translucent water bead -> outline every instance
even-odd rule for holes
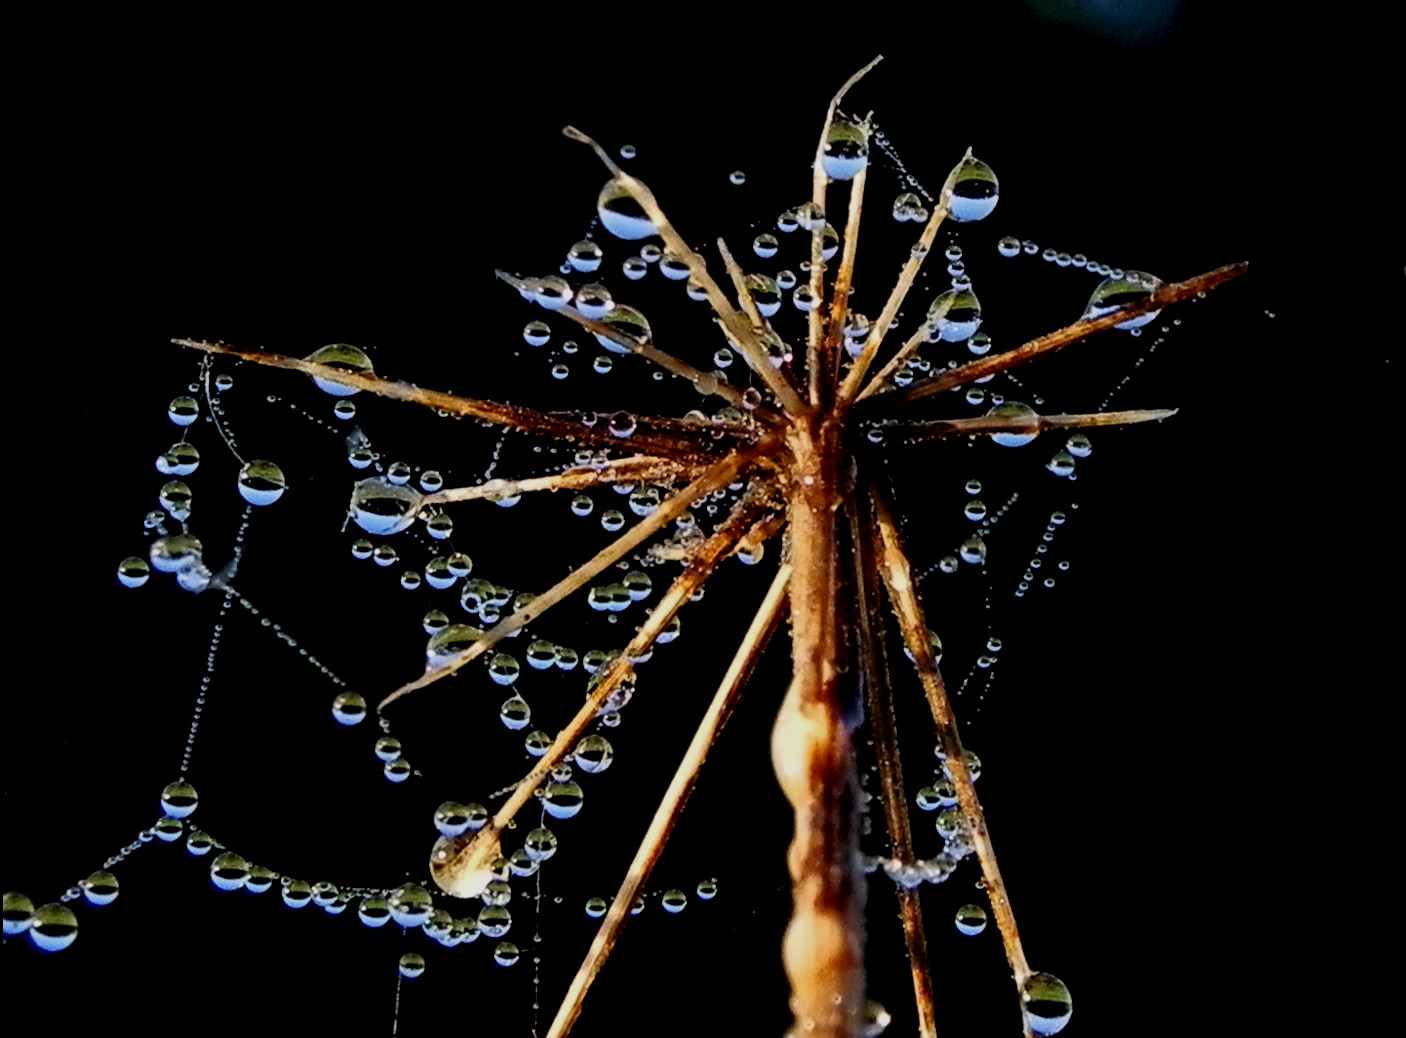
[[[372,477],[355,483],[349,510],[352,520],[363,530],[374,535],[389,535],[408,529],[414,522],[420,511],[422,496],[410,486],[396,484],[383,477]]]
[[[612,179],[601,190],[597,199],[597,211],[602,224],[615,237],[627,240],[638,240],[650,237],[655,233],[654,225],[639,203],[619,181]]]
[[[55,952],[64,950],[73,944],[77,937],[78,923],[75,913],[62,903],[48,903],[34,910],[29,923],[28,930],[32,943],[43,952]]]
[[[997,177],[988,165],[968,154],[956,168],[951,177],[952,187],[946,192],[949,214],[955,222],[974,222],[983,219],[993,211],[998,201],[999,189]]]
[[[975,936],[983,932],[987,924],[987,913],[982,906],[975,904],[967,904],[958,909],[955,918],[956,929],[961,933],[968,936]]]
[[[831,180],[851,180],[867,166],[869,150],[869,133],[865,126],[837,116],[826,131],[822,160],[825,173]]]
[[[263,460],[253,460],[243,465],[238,476],[238,491],[245,501],[254,506],[267,506],[278,500],[283,494],[287,486],[283,471],[273,462]]]
[[[191,784],[182,779],[167,785],[161,795],[161,807],[165,815],[170,818],[184,818],[193,813],[198,804],[198,793]]]
[[[1110,313],[1119,308],[1128,306],[1146,299],[1162,284],[1161,280],[1145,272],[1129,270],[1116,277],[1110,276],[1098,285],[1091,296],[1083,314],[1084,319],[1092,319]],[[1135,329],[1150,323],[1161,312],[1159,308],[1137,316],[1116,325],[1117,329]]]
[[[1034,1035],[1045,1036],[1056,1034],[1068,1024],[1072,1014],[1072,998],[1066,985],[1051,974],[1038,972],[1031,975],[1021,987],[1022,1010],[1026,1024]]]
[[[347,344],[331,344],[315,351],[305,359],[310,362],[354,373],[370,375],[374,373],[372,363],[368,355],[358,348]],[[312,379],[319,389],[332,396],[343,397],[355,395],[360,389],[315,376]]]

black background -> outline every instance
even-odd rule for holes
[[[1078,1006],[1069,1034],[1167,1033],[1216,1018],[1235,1031],[1261,1020],[1264,925],[1282,883],[1284,769],[1312,718],[1282,662],[1302,643],[1278,621],[1295,518],[1312,505],[1313,438],[1277,426],[1281,400],[1307,380],[1342,299],[1303,298],[1302,165],[1293,57],[1261,32],[1190,11],[1156,42],[1135,47],[1009,7],[930,28],[915,12],[887,17],[871,41],[794,22],[784,33],[657,33],[583,12],[497,36],[475,26],[226,26],[161,46],[113,46],[143,33],[129,24],[36,36],[43,54],[18,130],[25,166],[14,304],[22,316],[11,385],[19,414],[9,547],[18,597],[6,708],[4,887],[49,902],[157,819],[159,790],[175,776],[219,599],[180,593],[160,574],[138,592],[116,586],[116,562],[147,547],[141,520],[162,481],[150,463],[178,435],[163,413],[198,368],[170,336],[214,337],[301,355],[334,340],[369,348],[380,372],[463,393],[547,406],[678,414],[695,403],[625,358],[601,378],[584,346],[565,382],[549,379],[547,352],[522,345],[519,327],[539,315],[491,278],[493,267],[547,273],[587,228],[602,170],[558,129],[571,121],[614,149],[635,142],[637,171],[691,242],[726,233],[735,250],[809,190],[808,162],[830,93],[876,52],[888,55],[846,106],[875,114],[910,170],[932,191],[969,144],[1001,177],[1002,201],[990,220],[960,233],[997,344],[1006,347],[1075,318],[1096,277],[993,249],[1004,233],[1173,279],[1246,258],[1251,275],[1167,316],[1184,318],[1112,404],[1183,408],[1164,425],[1099,434],[1075,485],[1042,470],[1054,441],[1004,454],[985,444],[893,454],[914,560],[926,567],[963,537],[961,484],[974,475],[1023,498],[990,537],[991,629],[1007,643],[981,713],[959,698],[965,738],[986,763],[980,788],[1032,965],[1067,981]],[[514,885],[516,967],[495,968],[489,938],[453,950],[307,909],[212,890],[179,845],[151,844],[117,868],[123,895],[105,910],[78,905],[80,940],[56,957],[11,940],[4,947],[8,1018],[59,1035],[127,1021],[147,1032],[388,1033],[396,1014],[396,957],[420,950],[430,969],[399,996],[400,1035],[471,1020],[527,1035],[533,1019],[530,886]],[[307,880],[389,887],[424,875],[435,803],[483,798],[527,767],[494,716],[503,692],[478,673],[405,704],[395,728],[423,776],[393,788],[380,777],[369,728],[337,729],[326,716],[335,689],[240,611],[230,616],[190,774],[203,796],[195,820],[250,859]],[[719,878],[721,894],[673,918],[651,900],[594,986],[577,1034],[780,1033],[788,1019],[777,947],[789,908],[783,854],[790,822],[766,761],[767,729],[787,676],[784,636],[717,748],[649,890]],[[402,593],[390,572],[352,561],[339,522],[349,480],[338,441],[301,414],[327,419],[331,401],[296,376],[239,369],[228,407],[242,446],[282,464],[294,489],[251,526],[240,590],[371,700],[416,673],[427,592]],[[775,545],[753,571],[730,563],[643,672],[607,774],[588,777],[581,818],[553,825],[563,847],[544,870],[541,930],[541,1032],[594,930],[580,904],[610,894],[776,560]],[[1019,1023],[996,933],[961,939],[950,923],[977,875],[972,864],[923,897],[941,1015],[954,1035],[1012,1034]],[[489,580],[540,589],[606,539],[556,497],[504,510],[460,506],[456,542]],[[482,475],[495,439],[389,402],[358,400],[360,422],[381,452],[471,482]],[[1151,341],[1078,346],[1020,376],[1057,410],[1093,409]],[[233,461],[202,422],[193,527],[222,565],[238,520]],[[914,1031],[892,894],[880,879],[870,894],[871,993]],[[856,283],[872,315],[903,253],[886,209],[896,187],[874,172]],[[983,582],[972,570],[933,598],[954,687],[979,652]],[[1010,595],[1050,508],[1080,502],[1049,555],[1073,563],[1054,591]],[[656,335],[699,365],[719,346],[700,315],[675,298]],[[898,706],[912,788],[932,764],[921,698],[903,685]],[[544,728],[574,706],[578,677],[539,686],[521,680]],[[578,605],[562,642],[608,648],[626,638]],[[552,462],[511,441],[495,475],[546,471]],[[920,851],[934,853],[929,817],[914,813]],[[602,236],[608,274],[628,251]],[[1362,360],[1382,371],[1383,351],[1368,341]],[[943,281],[932,259],[923,300]],[[655,273],[637,291],[666,293]]]

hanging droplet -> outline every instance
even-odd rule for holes
[[[166,816],[172,818],[185,818],[194,812],[198,803],[198,794],[191,784],[182,779],[167,785],[161,795],[161,807]]]
[[[158,504],[175,519],[181,522],[187,521],[191,515],[193,495],[189,486],[182,481],[170,481],[162,486],[158,495]]]
[[[181,396],[172,400],[168,407],[168,418],[172,423],[182,427],[192,425],[199,417],[199,403],[191,396]]]
[[[578,784],[573,781],[549,783],[543,795],[543,807],[547,814],[555,818],[562,819],[571,818],[579,812],[583,804],[583,792]]]
[[[150,567],[146,560],[136,557],[128,557],[119,564],[117,575],[119,583],[128,588],[135,588],[144,585],[150,579]]]
[[[955,918],[955,926],[960,933],[969,936],[976,936],[983,932],[987,924],[987,914],[984,908],[977,904],[967,904],[957,910]]]
[[[391,920],[391,907],[389,899],[373,896],[363,898],[358,909],[358,916],[362,923],[369,927],[378,928],[383,926]]]
[[[949,215],[955,222],[974,222],[983,219],[993,211],[997,203],[999,190],[997,177],[987,164],[973,157],[969,153],[953,171],[950,179],[951,187],[946,193]]]
[[[1025,445],[1033,441],[1038,433],[1037,413],[1028,405],[1013,401],[1007,401],[993,408],[987,413],[989,417],[1028,423],[1030,431],[1003,431],[990,434],[993,442],[999,445],[1009,447],[1017,447]]]
[[[608,909],[608,904],[603,898],[597,897],[592,897],[585,903],[585,912],[591,918],[602,918]]]
[[[1090,320],[1110,313],[1148,298],[1162,283],[1160,279],[1141,271],[1129,270],[1117,276],[1109,276],[1097,286],[1090,298],[1083,315],[1083,319]],[[1135,329],[1145,326],[1157,317],[1161,312],[1160,308],[1135,316],[1114,326],[1119,329]]]
[[[248,863],[240,856],[231,852],[225,852],[218,855],[211,863],[210,872],[211,883],[219,890],[230,891],[244,887],[249,877]]]
[[[515,696],[504,702],[500,708],[500,717],[504,725],[510,729],[517,730],[524,728],[530,723],[531,711],[529,704],[519,696]]]
[[[627,240],[639,240],[655,235],[654,225],[640,204],[620,181],[612,178],[601,190],[597,199],[597,211],[602,225],[615,237]]]
[[[928,643],[933,657],[934,663],[940,663],[943,652],[943,645],[941,639],[934,631],[929,628],[927,632]],[[916,662],[913,655],[905,644],[904,649],[904,653],[911,662]]]
[[[1047,973],[1037,972],[1027,978],[1021,989],[1022,1010],[1026,1024],[1034,1035],[1045,1036],[1056,1034],[1067,1025],[1072,1014],[1072,998],[1066,985],[1056,977]]]
[[[578,272],[589,273],[598,269],[603,259],[603,251],[597,243],[588,239],[583,239],[575,243],[568,252],[567,260],[570,266]]]
[[[331,344],[315,351],[305,359],[310,362],[352,373],[370,375],[374,374],[372,363],[368,355],[359,348],[346,344]],[[337,397],[348,397],[360,392],[359,388],[346,385],[318,376],[313,376],[313,381],[322,392]]]
[[[606,738],[596,733],[585,737],[578,742],[573,755],[573,759],[583,772],[595,774],[608,769],[613,759],[613,748]]]
[[[278,500],[286,489],[286,481],[282,470],[272,462],[264,460],[253,460],[243,465],[238,476],[238,489],[240,494],[249,504],[257,506],[266,506]]]
[[[192,474],[199,468],[200,456],[198,449],[192,444],[184,442],[177,442],[170,447],[167,452],[157,458],[156,465],[158,472],[167,475],[183,478]]]
[[[78,923],[75,913],[65,905],[56,902],[45,904],[34,910],[30,919],[28,930],[32,943],[43,952],[54,952],[64,950],[73,944],[77,937]]]
[[[622,304],[617,304],[600,320],[613,331],[626,338],[642,344],[648,344],[652,338],[652,329],[647,319],[638,309]],[[596,339],[606,351],[617,354],[627,354],[631,351],[625,346],[601,334],[595,334]]]
[[[3,925],[3,935],[8,936],[15,936],[25,932],[31,924],[35,910],[32,900],[20,892],[4,892],[3,897],[3,907],[0,911],[0,921]]]
[[[400,955],[398,970],[401,977],[412,980],[422,976],[426,968],[426,962],[423,956],[413,952]]]
[[[506,967],[515,964],[521,955],[517,945],[507,941],[503,941],[496,946],[494,952],[494,960],[498,965]]]
[[[822,161],[824,172],[830,179],[843,181],[852,179],[867,166],[869,150],[869,130],[861,124],[836,116],[826,131]]]
[[[950,289],[938,295],[928,310],[928,319],[934,322],[936,336],[943,341],[960,342],[968,339],[977,332],[982,320],[982,308],[974,292],[968,289]]]
[[[352,519],[365,532],[380,536],[394,534],[409,528],[414,522],[421,508],[422,496],[411,487],[393,483],[382,477],[372,477],[355,483],[349,511]]]
[[[687,904],[687,896],[683,891],[675,888],[666,890],[661,898],[661,907],[670,914],[677,914],[683,911]]]
[[[116,900],[119,892],[119,882],[116,876],[105,870],[94,871],[79,884],[88,903],[97,906],[106,906]]]
[[[978,564],[984,562],[987,550],[984,540],[979,536],[973,536],[962,543],[959,549],[959,554],[963,562]]]
[[[556,836],[548,829],[540,827],[529,832],[525,838],[523,849],[529,858],[538,862],[547,860],[555,854],[558,844]]]
[[[1065,451],[1058,451],[1051,459],[1046,466],[1049,471],[1060,477],[1068,477],[1075,471],[1075,462],[1073,457]]]
[[[393,890],[389,899],[390,913],[395,922],[403,927],[409,928],[421,926],[433,913],[433,904],[429,893],[421,886],[414,884],[406,884]]]

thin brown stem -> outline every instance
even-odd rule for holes
[[[569,138],[589,145],[612,173],[615,180],[638,202],[650,219],[668,251],[687,265],[693,278],[704,291],[712,307],[728,334],[746,349],[749,354],[764,355],[749,324],[731,304],[709,272],[703,259],[683,240],[662,211],[649,188],[637,179],[624,172],[591,137],[568,125],[562,133]],[[758,367],[757,372],[788,414],[798,414],[804,409],[802,402],[788,382],[767,362]]]
[[[959,806],[982,870],[983,879],[1013,975],[1019,1000],[1025,983],[1031,975],[1020,940],[1016,922],[1000,872],[979,799],[966,764],[954,714],[928,638],[928,625],[915,585],[913,574],[890,508],[878,488],[871,486],[869,494],[874,510],[874,528],[870,536],[878,556],[888,594],[909,653],[913,656],[938,733],[939,741],[946,758],[945,765],[955,787]]]
[[[610,954],[627,920],[641,886],[646,882],[698,780],[699,773],[712,746],[740,696],[742,690],[784,612],[790,567],[783,563],[754,618],[673,776],[610,908],[551,1025],[547,1038],[563,1038],[575,1023],[588,990]]]
[[[867,692],[870,722],[879,768],[882,802],[889,836],[891,857],[906,865],[915,862],[900,753],[898,746],[880,604],[880,580],[873,551],[860,520],[856,499],[852,496],[844,503],[850,534],[856,607],[857,659]],[[924,925],[918,890],[895,884],[908,956],[921,1038],[936,1038],[936,1016]]]
[[[828,314],[828,335],[823,290],[823,260],[821,254],[823,226],[812,231],[810,286],[815,305],[808,315],[807,364],[810,402],[813,407],[823,406],[832,394],[833,360],[838,344],[837,328],[842,330],[852,276],[867,169],[861,170],[852,183],[841,265]],[[884,58],[879,55],[847,79],[830,101],[812,165],[812,204],[825,213],[829,179],[824,167],[827,139],[841,102],[850,89]]]
[[[1035,435],[1045,430],[1127,425],[1164,420],[1178,413],[1178,409],[1166,408],[1071,414],[1043,415],[1034,414],[1011,417],[991,415],[957,419],[905,422],[886,421],[874,426],[883,432],[886,441],[910,443],[952,436],[969,436],[1004,432],[1019,435]]]
[[[751,522],[762,495],[749,493],[736,505],[729,516],[666,591],[647,619],[609,669],[601,673],[586,701],[530,771],[513,788],[506,802],[483,828],[471,834],[438,840],[431,852],[430,867],[435,883],[448,893],[460,897],[477,897],[494,877],[493,864],[501,855],[501,835],[550,771],[560,763],[623,682],[634,677],[634,659],[645,653],[679,610],[711,574],[718,561],[725,557]]]
[[[979,358],[932,379],[891,394],[883,394],[882,399],[896,406],[911,403],[1013,367],[1118,325],[1135,317],[1210,290],[1244,273],[1249,268],[1247,263],[1239,262],[1221,267],[1182,282],[1161,285],[1146,299],[1097,318],[1078,321],[1028,342],[1005,353]]]
[[[607,461],[598,466],[577,466],[559,474],[515,480],[494,479],[478,486],[443,489],[423,496],[420,501],[421,507],[479,499],[497,499],[543,490],[554,492],[565,489],[579,489],[613,482],[658,482],[696,473],[702,464],[688,465],[668,459],[640,456]]]
[[[402,697],[453,674],[513,632],[524,627],[655,534],[669,522],[678,517],[692,502],[729,484],[757,457],[774,444],[774,438],[745,453],[735,453],[715,463],[684,488],[664,499],[656,510],[559,582],[521,607],[485,633],[465,651],[392,692],[378,704],[378,713]]]
[[[864,1005],[863,906],[866,883],[858,868],[857,782],[851,734],[838,698],[839,654],[836,608],[839,593],[835,508],[842,494],[839,467],[843,452],[838,421],[795,422],[789,436],[793,478],[787,503],[790,538],[793,676],[771,735],[772,762],[780,787],[794,810],[795,827],[787,858],[792,884],[793,911],[783,942],[783,964],[790,982],[797,1031],[817,1038],[856,1038]]]
[[[618,450],[625,446],[637,452],[682,460],[694,460],[707,455],[707,450],[691,427],[682,420],[636,415],[636,429],[627,442],[598,426],[595,413],[548,413],[503,403],[466,398],[368,374],[357,373],[267,351],[201,340],[172,339],[172,343],[205,352],[229,355],[251,363],[290,370],[385,397],[413,403],[450,414],[476,418],[494,424],[504,425],[523,433]],[[732,435],[746,435],[745,427],[728,427]]]

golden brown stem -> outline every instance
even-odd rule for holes
[[[783,964],[789,978],[798,1033],[824,1038],[853,1038],[859,1031],[864,1000],[863,915],[865,880],[858,866],[857,786],[851,737],[838,700],[839,647],[835,605],[839,591],[834,511],[839,499],[840,430],[836,422],[795,422],[789,435],[794,477],[789,492],[793,677],[775,723],[771,743],[773,766],[782,790],[794,809],[795,828],[787,859],[792,881],[793,910],[783,943]]]
[[[427,506],[488,498],[499,498],[543,490],[581,489],[606,483],[621,482],[658,482],[696,473],[701,464],[688,465],[668,459],[641,456],[610,460],[599,466],[577,466],[559,474],[515,480],[496,479],[477,486],[445,489],[424,495],[420,502],[422,506]]]
[[[1182,282],[1160,285],[1147,299],[1091,320],[1081,320],[1030,341],[1010,351],[973,360],[937,377],[892,394],[884,394],[881,398],[894,405],[908,404],[1026,362],[1036,357],[1116,326],[1138,315],[1161,308],[1214,288],[1244,273],[1249,263],[1239,262],[1221,267]]]
[[[844,504],[850,532],[855,591],[858,663],[867,691],[869,718],[878,760],[882,801],[890,843],[890,856],[907,865],[915,862],[901,760],[898,746],[880,604],[879,574],[865,526],[861,524],[856,500],[851,496]],[[936,1015],[922,912],[917,889],[895,885],[908,955],[921,1038],[936,1038]]]
[[[1010,418],[992,415],[958,419],[904,422],[884,422],[875,427],[884,431],[886,440],[891,437],[906,442],[954,436],[966,436],[1004,432],[1025,435],[1037,434],[1045,430],[1125,425],[1164,420],[1178,413],[1178,408],[1166,409],[1143,409],[1075,414],[1040,415],[1036,414]]]
[[[851,185],[841,264],[828,311],[824,305],[822,245],[823,227],[812,232],[810,286],[816,305],[808,314],[807,366],[810,402],[813,407],[824,406],[832,395],[836,353],[848,305],[848,296],[852,278],[867,170],[861,170]],[[827,138],[840,104],[850,89],[884,58],[879,55],[847,79],[830,101],[812,165],[812,202],[826,212],[826,197],[829,181],[823,165]]]
[[[607,959],[626,922],[641,887],[645,884],[672,830],[698,780],[699,772],[715,739],[728,718],[784,611],[790,567],[783,563],[749,627],[661,801],[610,908],[551,1025],[547,1038],[564,1038],[580,1014],[587,991]]]
[[[887,502],[877,488],[871,486],[869,494],[874,510],[874,527],[871,537],[877,551],[885,584],[908,651],[914,659],[946,759],[946,767],[956,789],[958,802],[982,870],[984,883],[1015,981],[1018,999],[1030,972],[980,804],[965,761],[954,715],[928,637],[928,625],[916,590],[909,560],[904,552],[898,530]]]
[[[680,420],[637,415],[637,428],[627,442],[594,425],[595,415],[546,413],[513,405],[461,397],[447,393],[423,389],[412,384],[349,371],[267,351],[193,339],[172,339],[172,343],[209,353],[225,354],[256,364],[298,371],[307,375],[364,390],[375,395],[410,402],[455,415],[460,415],[510,427],[518,431],[601,447],[620,449],[625,446],[639,453],[657,455],[678,460],[694,460],[706,455],[695,428]],[[745,434],[745,427],[729,426],[730,435]],[[583,424],[590,417],[592,425]]]

